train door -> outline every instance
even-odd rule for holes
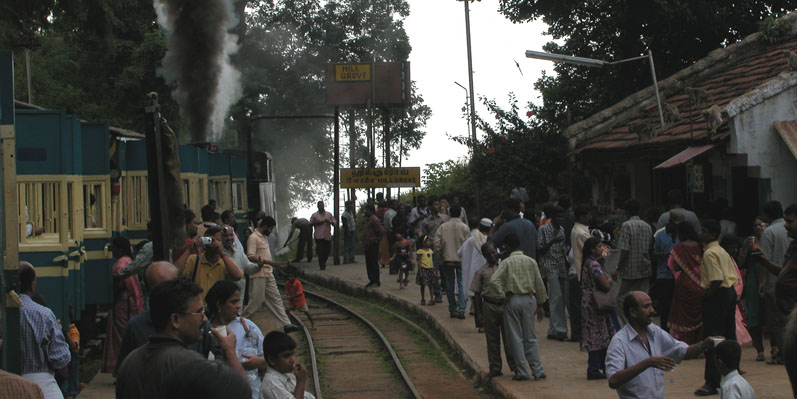
[[[112,234],[112,226],[110,184],[109,133],[107,123],[82,123],[82,130],[82,195],[84,206],[83,217],[81,221],[83,229],[83,248],[85,248],[86,260],[83,268],[85,279],[85,300],[88,307],[112,303],[112,256],[110,245]]]
[[[36,268],[38,291],[59,319],[66,321],[71,309],[78,316],[84,306],[80,271],[83,261],[83,254],[80,247],[82,236],[82,227],[77,221],[82,219],[82,198],[80,194],[80,124],[76,119],[58,110],[16,110],[17,187],[20,242],[20,259],[31,263]]]

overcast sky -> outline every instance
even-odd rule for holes
[[[405,24],[412,48],[410,56],[411,68],[411,78],[416,81],[421,94],[433,113],[426,128],[427,134],[420,149],[411,152],[409,159],[402,160],[404,166],[424,166],[429,163],[440,162],[467,156],[467,148],[450,140],[447,135],[464,136],[468,134],[468,125],[462,114],[462,108],[465,102],[465,91],[453,82],[468,87],[464,2],[452,0],[408,0],[411,7],[410,14]],[[543,68],[552,73],[553,64],[545,61],[527,59],[524,55],[525,50],[541,50],[544,43],[551,40],[549,36],[542,36],[546,26],[541,22],[514,24],[498,12],[498,2],[486,0],[470,3],[470,17],[474,78],[474,88],[477,100],[476,111],[483,119],[487,110],[478,100],[482,96],[497,100],[499,105],[506,106],[509,92],[516,93],[522,114],[528,101],[541,102],[533,88],[533,83],[539,78]],[[515,61],[519,63],[522,73],[518,70]]]

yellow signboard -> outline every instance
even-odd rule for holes
[[[335,66],[335,81],[348,82],[371,81],[371,64],[339,64]]]
[[[340,186],[343,188],[378,188],[389,187],[393,188],[400,187],[420,187],[420,167],[405,167],[401,168],[349,168],[341,169],[341,177]]]

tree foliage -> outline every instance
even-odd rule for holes
[[[770,16],[793,9],[797,4],[796,0],[654,0],[650,1],[608,0],[588,1],[566,0],[507,0],[500,2],[499,11],[514,22],[524,22],[541,18],[549,27],[546,33],[561,44],[551,41],[544,47],[544,51],[607,60],[619,60],[643,55],[652,49],[658,78],[666,77],[703,57],[712,50],[736,41],[758,30],[760,22]],[[619,64],[602,68],[591,68],[559,63],[554,68],[558,76],[543,76],[534,86],[543,94],[543,107],[549,112],[539,116],[548,122],[563,128],[617,102],[628,95],[651,84],[649,65],[642,61]]]

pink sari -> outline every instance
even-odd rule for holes
[[[734,288],[737,294],[737,299],[736,314],[735,318],[736,322],[736,339],[740,346],[743,346],[753,341],[747,329],[744,317],[739,304],[743,294],[744,283],[740,270],[736,264],[735,260],[733,260],[739,283]]]
[[[118,278],[118,272],[133,260],[126,256],[117,260],[113,268],[114,284],[114,303],[108,314],[106,332],[106,338],[103,356],[102,372],[115,374],[115,370],[118,354],[127,324],[130,318],[142,312],[144,308],[143,294],[137,274],[123,279]]]
[[[691,344],[699,342],[702,338],[702,303],[704,290],[700,283],[700,266],[702,259],[702,248],[698,245],[685,245],[689,241],[677,243],[669,255],[668,266],[673,272],[675,279],[675,284],[669,318],[668,325],[672,335],[679,340]]]

